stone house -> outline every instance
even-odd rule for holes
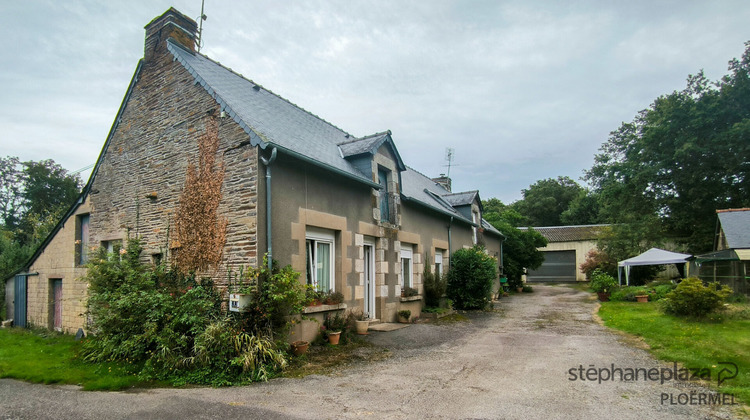
[[[308,315],[335,309],[358,308],[383,321],[395,321],[399,309],[409,308],[418,316],[422,298],[401,298],[401,288],[409,286],[423,293],[422,274],[425,263],[442,272],[448,265],[452,251],[482,243],[490,255],[500,258],[502,235],[483,220],[479,192],[451,193],[449,178],[431,179],[403,163],[390,130],[358,138],[195,51],[196,22],[172,8],[145,26],[145,48],[88,183],[79,198],[21,272],[8,282],[9,294],[14,297],[12,315],[17,325],[31,324],[72,332],[85,327],[84,317],[87,285],[78,279],[84,275],[87,252],[100,246],[112,249],[131,235],[141,236],[144,247],[143,259],[158,262],[178,246],[169,234],[185,183],[188,164],[197,160],[199,138],[212,128],[218,133],[217,161],[224,164],[224,180],[218,213],[228,221],[221,265],[213,273],[219,287],[227,287],[226,271],[261,264],[267,252],[283,266],[290,263],[304,281],[320,289],[341,292],[345,295],[344,305],[334,308],[311,309]]]

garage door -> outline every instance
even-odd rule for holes
[[[529,282],[575,282],[577,269],[576,264],[576,253],[574,249],[569,251],[543,251],[545,259],[541,267],[535,270],[530,270],[526,280]]]

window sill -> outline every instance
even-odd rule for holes
[[[419,295],[415,296],[407,297],[400,297],[400,301],[402,302],[406,302],[417,301],[421,300],[423,298]]]
[[[345,303],[334,305],[324,305],[326,304],[311,306],[307,306],[302,313],[307,314],[323,312],[339,310],[348,308]]]

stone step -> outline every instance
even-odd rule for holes
[[[370,319],[369,321],[369,325],[371,326],[376,325],[381,323],[380,319]]]

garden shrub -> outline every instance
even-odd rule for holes
[[[451,268],[448,274],[447,291],[448,297],[453,301],[455,306],[460,309],[484,309],[491,301],[491,295],[493,282],[497,277],[497,260],[487,254],[482,246],[477,245],[472,248],[458,250],[451,257]]]
[[[666,313],[679,316],[687,316],[702,317],[715,311],[723,307],[724,301],[733,291],[728,287],[713,283],[706,285],[699,278],[691,277],[684,280],[661,301],[663,309]]]
[[[269,275],[265,267],[250,275],[263,277],[249,312],[222,314],[222,297],[209,277],[197,281],[194,275],[186,274],[165,265],[151,266],[140,262],[141,247],[139,239],[131,239],[124,250],[109,255],[102,249],[92,258],[85,281],[89,283],[88,313],[90,317],[93,336],[84,343],[82,354],[84,360],[91,362],[115,360],[131,363],[135,372],[145,379],[168,380],[176,384],[187,383],[221,385],[267,379],[286,365],[283,337],[289,326],[287,315],[301,312],[305,299],[305,290],[298,280],[298,274],[288,266]]]
[[[606,273],[599,269],[595,269],[591,275],[591,280],[589,286],[591,290],[595,292],[608,293],[612,293],[618,286],[618,282],[614,278],[614,277]]]
[[[443,296],[445,295],[447,286],[446,277],[437,272],[433,274],[431,270],[430,264],[426,264],[423,273],[424,298],[426,307],[433,307],[435,308],[440,307],[440,302]]]
[[[628,287],[617,288],[611,292],[610,301],[633,302],[637,302],[636,296],[643,295],[648,295],[648,289],[642,286],[626,286]]]
[[[670,283],[667,284],[660,284],[653,287],[653,300],[659,300],[664,299],[668,293],[675,289],[676,285]]]

